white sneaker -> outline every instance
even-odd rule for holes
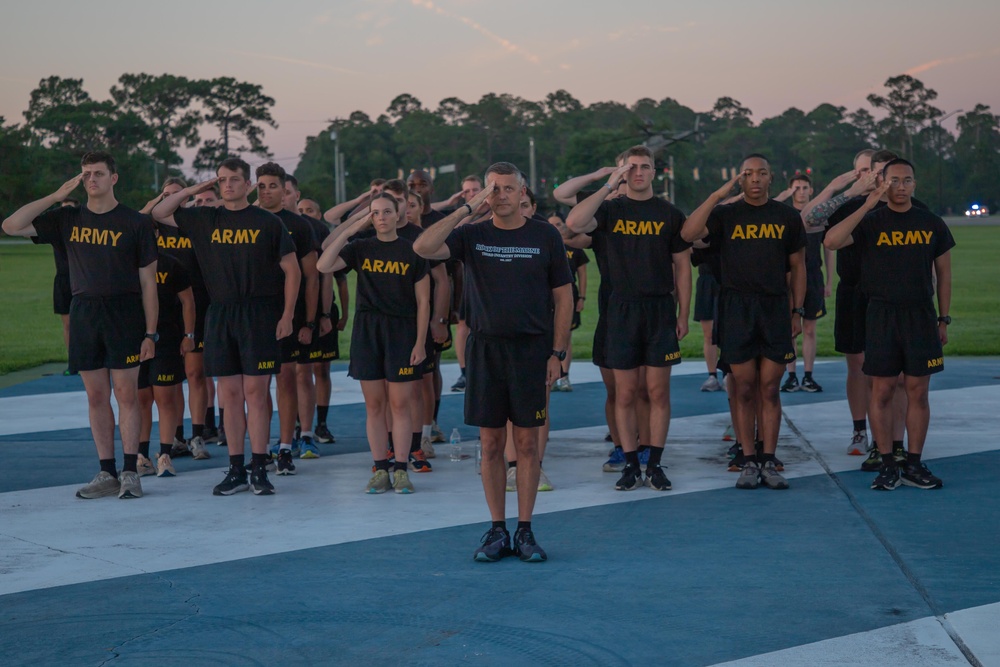
[[[171,457],[167,454],[160,454],[157,459],[156,469],[157,467],[156,476],[159,477],[172,477],[176,475],[176,473],[172,463]]]
[[[703,383],[700,388],[700,391],[705,392],[716,392],[722,390],[722,386],[716,376],[710,374],[707,379]]]
[[[436,453],[433,446],[431,442],[431,437],[421,437],[421,450],[424,452],[425,458],[430,459],[436,458]]]
[[[850,443],[847,449],[847,454],[857,456],[865,455],[868,449],[868,440],[867,431],[859,431],[855,430]]]
[[[549,479],[542,468],[539,471],[539,479],[537,491],[541,492],[545,492],[552,491],[554,488],[551,483]]]
[[[197,436],[191,438],[188,442],[193,458],[197,460],[202,460],[209,459],[210,455],[201,436]]]

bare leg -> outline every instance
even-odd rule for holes
[[[713,374],[717,372],[718,352],[717,346],[713,344],[712,339],[713,320],[702,320],[700,323],[703,334],[703,351],[708,373]]]
[[[761,408],[761,415],[759,425],[761,438],[764,444],[764,454],[772,454],[776,452],[777,441],[780,429],[781,415],[781,407],[779,391],[779,387],[783,372],[782,365],[765,358],[761,358],[758,377],[759,393],[759,401]]]
[[[152,421],[152,406],[154,401],[153,390],[151,386],[138,390],[138,397],[140,408],[141,419],[139,440],[149,442],[151,437]]]
[[[156,403],[159,415],[159,428],[160,442],[166,443],[171,441],[177,425],[180,421],[184,406],[183,395],[178,401],[177,390],[181,384],[164,387],[154,386],[151,391]]]
[[[621,442],[618,432],[615,406],[616,404],[616,388],[614,374],[612,370],[603,367],[599,367],[606,390],[605,411],[606,419],[613,443],[617,447],[621,447]]]
[[[865,419],[870,399],[869,382],[862,370],[864,354],[846,354],[847,370],[846,391],[849,408],[852,420],[859,421]]]
[[[295,372],[297,388],[297,408],[299,420],[303,433],[312,431],[317,396],[316,387],[313,382],[312,364],[296,364]]]
[[[753,360],[748,362],[731,365],[733,385],[730,395],[734,410],[734,429],[736,433],[737,440],[741,445],[745,456],[750,457],[755,456],[754,439],[754,425],[756,414],[756,408],[757,396],[759,389],[757,361]]]
[[[504,446],[506,437],[506,428],[480,428],[480,438],[482,450],[481,476],[486,500],[492,521],[505,521],[505,502],[506,468],[503,457]],[[535,477],[535,489],[537,493],[537,471]]]
[[[914,454],[922,454],[929,425],[930,416],[929,397],[929,390],[930,376],[915,377],[911,376],[905,376],[905,390],[907,398],[907,405],[905,417],[906,430],[908,439],[907,444],[907,452]]]
[[[892,409],[893,395],[896,391],[897,377],[872,377],[871,401],[869,411],[871,429],[881,454],[890,454],[892,449],[892,430],[893,424]]]
[[[227,435],[227,449],[230,456],[244,456],[244,442],[247,430],[247,415],[245,409],[246,404],[244,392],[244,384],[242,375],[218,377],[218,393],[219,405],[224,411],[224,425]],[[266,398],[265,400],[265,418],[266,416]]]
[[[634,452],[637,448],[636,434],[638,429],[636,404],[638,399],[640,375],[639,369],[623,370],[613,370],[616,397],[615,402],[615,415],[619,441],[625,452]]]
[[[513,429],[514,439],[518,455],[517,493],[518,497],[518,521],[531,521],[537,493],[539,474],[539,465],[537,449],[538,427],[524,428],[514,425]],[[506,487],[501,486],[501,492]]]
[[[204,365],[203,354],[197,353],[189,353],[184,356],[185,371],[188,381],[188,403],[192,425],[204,426],[209,397],[206,379],[204,373]],[[178,420],[183,420],[183,396],[181,397],[181,413]]]
[[[115,397],[119,407],[119,430],[125,454],[138,454],[139,435],[141,420],[138,398],[138,390],[137,385],[139,369],[137,366],[129,369],[115,369],[111,370],[111,376]]]
[[[901,373],[897,379],[897,385],[893,398],[892,411],[893,417],[892,440],[901,442],[904,438],[904,432],[907,425],[907,402],[908,392],[906,391],[905,376]]]
[[[415,400],[416,394],[417,382],[387,383],[389,409],[392,415],[393,429],[393,442],[396,462],[408,462],[411,445],[412,424],[411,415],[411,405],[419,402]]]
[[[817,350],[817,340],[816,336],[817,320],[802,320],[802,351],[804,371],[813,373]]]
[[[649,445],[651,439],[650,426],[650,398],[647,386],[646,375],[646,366],[638,368],[639,376],[635,407],[636,421],[639,444],[644,445]]]
[[[296,381],[296,363],[283,363],[277,378],[277,397],[279,421],[279,437],[280,443],[291,444],[294,436],[295,421],[297,416],[298,404]]]
[[[650,406],[649,421],[650,439],[647,444],[662,449],[665,445],[668,433],[671,415],[670,392],[670,385],[671,367],[646,367],[645,374]]]
[[[250,439],[252,454],[267,454],[270,429],[270,415],[267,407],[269,397],[270,375],[260,376],[254,376],[242,375],[242,379],[243,395],[246,401],[247,413],[246,421]],[[242,452],[242,436],[241,434],[240,448]],[[226,415],[228,423],[229,410],[227,409]],[[239,410],[242,415],[242,405]]]
[[[373,460],[384,460],[388,457],[387,444],[388,436],[386,428],[386,415],[388,402],[387,385],[383,380],[372,380],[370,381],[361,381],[361,385],[366,407],[366,433]]]

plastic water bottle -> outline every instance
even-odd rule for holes
[[[460,461],[462,457],[461,437],[458,429],[456,426],[453,430],[450,436],[450,447],[451,445],[450,458],[451,461]]]
[[[482,453],[482,449],[481,442],[477,442],[475,446],[475,464],[477,474],[481,475]]]

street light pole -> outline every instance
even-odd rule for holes
[[[329,135],[335,146],[334,160],[335,182],[334,192],[336,205],[342,203],[341,194],[341,178],[342,180],[340,153],[339,148],[339,138],[338,134],[335,130],[331,130]]]
[[[941,143],[941,133],[943,129],[942,125],[945,120],[958,113],[963,111],[960,109],[948,113],[936,121],[937,133],[938,191],[938,212],[943,215],[944,211],[943,200],[943,155]]]

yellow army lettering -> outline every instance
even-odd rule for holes
[[[169,276],[169,272],[156,272],[156,280],[157,284],[166,284]]]
[[[542,420],[546,419],[546,411],[547,410],[544,409],[536,411],[536,419],[540,419]]]
[[[157,374],[157,382],[173,382],[175,377],[173,374],[168,375],[162,374]]]
[[[192,246],[190,239],[185,237],[167,237],[160,235],[157,240],[158,247],[168,249],[190,249]]]
[[[927,365],[928,368],[935,368],[943,366],[943,358],[939,358],[933,359],[928,360]]]
[[[618,233],[628,235],[659,235],[665,223],[664,222],[623,220],[619,219],[613,228],[611,233]]]
[[[876,243],[876,246],[888,245],[892,246],[907,245],[929,245],[933,236],[933,232],[917,230],[904,232],[900,231],[894,231],[890,233],[885,232],[881,232]]]
[[[211,240],[212,243],[227,244],[255,244],[261,230],[236,229],[238,230],[224,229],[222,230],[216,229],[212,231]]]
[[[370,272],[396,274],[405,276],[410,266],[408,263],[398,262],[399,261],[371,260],[367,258],[363,261],[362,270]]]
[[[399,369],[398,376],[412,376],[414,373],[414,367],[405,367]]]
[[[275,367],[275,361],[263,361],[258,363],[258,370],[273,370]]]
[[[320,350],[316,350],[318,351],[314,351],[310,352],[309,357],[310,360],[315,359],[320,359],[324,353]]]
[[[667,353],[664,360],[667,361],[672,361],[681,358],[681,354],[680,350],[675,352]]]
[[[794,359],[796,354],[792,353],[786,353],[784,357],[785,362],[786,361],[790,361]]]
[[[782,239],[785,226],[771,223],[766,223],[759,225],[754,225],[750,224],[746,225],[737,224],[734,229],[730,239]]]
[[[122,235],[122,232],[114,232],[110,230],[101,230],[93,228],[74,226],[71,231],[69,242],[86,243],[96,245],[109,245],[109,241],[112,247],[117,247],[117,242]]]
[[[138,363],[140,360],[140,355],[127,355],[125,363],[128,364]]]

